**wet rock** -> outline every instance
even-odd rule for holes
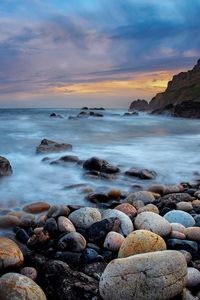
[[[36,153],[41,154],[51,152],[56,152],[67,151],[72,150],[72,145],[70,144],[61,143],[57,143],[57,142],[45,139],[43,139],[40,144],[36,149]]]
[[[125,239],[124,236],[116,232],[112,231],[108,233],[106,237],[104,242],[103,247],[111,251],[116,252],[120,249],[121,246]]]
[[[134,222],[136,229],[143,229],[151,231],[163,237],[164,237],[170,234],[171,230],[171,226],[169,222],[165,219],[159,215],[155,213],[151,212],[142,212],[136,217]]]
[[[123,203],[115,207],[115,209],[121,211],[127,215],[131,220],[137,215],[137,211],[135,207],[132,205],[128,203]]]
[[[187,193],[170,193],[172,194],[168,194],[162,197],[162,201],[165,203],[169,202],[170,201],[171,201],[177,204],[177,203],[182,202],[190,202],[192,201],[192,197]]]
[[[114,218],[110,218],[102,220],[91,225],[87,230],[87,236],[89,241],[92,242],[103,242],[108,232],[113,231],[117,231],[118,233],[121,222],[119,218],[118,218],[112,217]]]
[[[13,172],[12,169],[12,168],[9,161],[4,157],[0,156],[0,178],[3,177],[7,176],[11,176]]]
[[[98,281],[91,277],[84,274],[80,272],[74,271],[64,262],[53,260],[55,261],[49,261],[45,266],[42,273],[44,274],[42,281],[44,286],[44,290],[48,298],[48,299],[52,299],[67,300],[65,299],[75,300],[92,299],[93,296],[97,295],[98,291]]]
[[[87,207],[83,207],[85,208],[81,208],[71,213],[69,216],[70,221],[77,227],[79,227],[85,229],[89,228],[92,224],[101,220],[101,215],[99,210],[95,208]]]
[[[79,158],[78,156],[70,155],[65,155],[67,156],[63,156],[57,160],[51,162],[50,164],[53,165],[59,165],[64,166],[69,163],[77,163],[79,162]]]
[[[118,210],[114,209],[108,209],[104,211],[103,210],[103,215],[102,213],[103,219],[114,218],[118,218],[121,222],[120,226],[120,230],[119,233],[124,234],[122,235],[126,236],[131,232],[134,230],[132,221],[131,220],[126,214]]]
[[[126,258],[113,260],[106,268],[101,277],[99,286],[101,297],[105,300],[119,300],[123,299],[132,300],[150,299],[163,300],[172,298],[182,292],[186,282],[187,268],[184,256],[176,251],[162,251],[160,252],[146,253],[133,256]],[[117,286],[117,292],[115,291]]]
[[[76,232],[72,232],[65,235],[60,239],[59,239],[57,247],[58,247],[58,249],[63,251],[66,250],[77,252],[80,252],[84,250],[86,246],[86,241],[85,239],[80,233]]]
[[[190,288],[194,287],[200,284],[200,271],[194,268],[190,267],[188,268],[187,269],[187,281],[186,285],[189,289]]]
[[[199,243],[200,243],[200,227],[189,227],[185,229],[184,232],[185,234],[187,239],[195,241]]]
[[[0,228],[5,228],[3,229],[12,228],[16,226],[20,225],[20,221],[18,217],[13,216],[9,215],[5,215],[7,216],[0,216]]]
[[[169,194],[180,193],[184,191],[184,187],[181,185],[168,185],[170,186],[166,186],[165,189],[164,194]]]
[[[120,171],[119,168],[109,164],[106,160],[100,159],[96,157],[93,157],[87,160],[83,163],[83,168],[87,170],[95,171],[99,171],[103,173],[116,173]]]
[[[52,112],[49,116],[49,117],[58,118],[63,118],[63,116],[59,114],[53,113]]]
[[[46,300],[46,297],[44,293],[40,287],[31,279],[23,275],[16,273],[7,273],[0,278],[0,299],[5,300],[17,299],[24,300]]]
[[[68,214],[69,216],[70,210],[68,206],[60,205],[62,206],[51,206],[49,210],[48,211],[47,215],[50,219],[50,217],[56,218],[60,216],[66,216],[67,218]]]
[[[59,216],[61,217],[58,217],[58,227],[60,232],[70,233],[71,232],[75,232],[76,230],[72,222],[67,218],[63,216]]]
[[[23,255],[20,249],[16,243],[10,239],[9,239],[5,237],[0,237],[0,270],[3,270],[9,268],[16,268],[22,266],[24,259]]]
[[[102,193],[91,193],[87,195],[86,198],[89,201],[95,203],[108,202],[109,198],[106,194]]]
[[[155,198],[151,192],[143,191],[139,191],[141,192],[135,192],[128,195],[128,197],[123,200],[123,202],[128,203],[133,205],[134,201],[139,200],[143,201],[144,204],[147,204],[152,202],[155,201]]]
[[[157,185],[153,185],[148,188],[148,192],[149,191],[153,193],[157,193],[161,195],[163,195],[166,189],[166,186],[162,185],[155,184]]]
[[[194,258],[198,253],[198,244],[196,242],[192,241],[176,239],[169,239],[166,241],[168,249],[177,250],[184,250],[188,251]]]
[[[31,267],[25,267],[21,269],[20,273],[25,276],[33,280],[34,281],[36,280],[37,276],[37,270],[35,268]]]
[[[178,210],[173,210],[164,215],[164,217],[168,222],[173,223],[179,223],[186,227],[191,227],[195,224],[195,220],[194,219],[191,215],[186,212]]]
[[[125,175],[136,177],[138,177],[142,179],[155,179],[157,174],[155,173],[157,172],[145,169],[138,169],[132,168],[128,170],[125,173]]]
[[[23,210],[26,212],[34,214],[40,213],[46,211],[50,208],[50,205],[48,203],[42,202],[36,202],[25,206],[24,208],[23,206]]]
[[[119,250],[118,257],[122,258],[137,254],[149,252],[153,252],[157,251],[166,250],[166,246],[165,242],[161,237],[154,233],[146,230],[136,230],[128,235],[122,244]]]
[[[56,236],[58,233],[58,226],[56,220],[53,218],[49,218],[45,223],[44,227],[44,231],[47,231],[50,237],[56,237]]]

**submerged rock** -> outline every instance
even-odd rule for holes
[[[40,144],[36,149],[36,153],[41,154],[51,152],[58,152],[72,150],[72,146],[71,144],[59,143],[56,142],[51,140],[43,139]]]
[[[95,208],[87,207],[83,207],[85,208],[81,208],[71,213],[68,218],[69,218],[72,223],[77,227],[83,228],[85,229],[89,228],[92,224],[101,220],[101,214],[99,210]]]
[[[12,168],[9,161],[4,157],[0,156],[0,178],[3,177],[7,176],[11,176],[13,172],[12,169]]]

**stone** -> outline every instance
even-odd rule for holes
[[[51,218],[47,219],[47,220],[44,225],[44,231],[47,231],[50,237],[56,237],[58,233],[58,226],[56,220],[54,218]]]
[[[149,203],[151,204],[148,204],[140,208],[139,208],[137,213],[139,214],[143,212],[152,212],[158,214],[159,214],[159,210],[156,205]]]
[[[115,207],[115,209],[121,211],[127,215],[130,219],[132,219],[137,215],[137,211],[135,207],[132,205],[128,203],[122,203]]]
[[[107,218],[109,219],[105,219],[98,222],[96,222],[90,226],[87,230],[87,236],[89,241],[92,242],[103,242],[108,232],[113,231],[117,231],[118,233],[121,222],[119,218]]]
[[[166,246],[165,242],[161,237],[154,233],[146,230],[135,230],[135,231],[129,234],[123,242],[119,250],[118,257],[122,258],[142,253],[158,251],[166,250]]]
[[[130,300],[161,300],[170,299],[182,292],[186,282],[187,270],[187,265],[184,256],[180,253],[176,251],[170,251],[161,251],[136,255],[120,259],[116,259],[110,262],[101,276],[99,287],[100,294],[103,300],[119,300],[123,299]]]
[[[168,185],[170,186],[166,186],[164,192],[164,194],[169,194],[180,193],[184,191],[184,187],[181,185]]]
[[[188,251],[184,250],[180,250],[179,252],[181,252],[184,256],[186,260],[187,264],[189,264],[191,262],[192,258],[192,256]]]
[[[80,252],[84,250],[86,248],[86,244],[87,244],[85,239],[80,233],[76,232],[71,232],[65,235],[60,239],[59,240],[57,245],[58,249],[64,251],[64,250],[68,250],[76,252]]]
[[[23,243],[27,243],[27,242],[29,238],[29,236],[25,230],[19,227],[16,227],[16,232],[15,230],[17,240]]]
[[[108,198],[111,199],[117,200],[120,199],[121,193],[121,191],[116,189],[114,189],[110,190],[107,194]]]
[[[37,276],[37,270],[35,268],[31,267],[25,267],[21,269],[20,274],[21,274],[33,280],[34,281],[36,280]]]
[[[128,170],[125,173],[125,175],[136,177],[139,177],[141,179],[145,179],[149,180],[151,179],[155,179],[157,174],[156,173],[155,171],[144,169],[138,169],[132,168]]]
[[[196,297],[192,295],[192,294],[188,289],[184,288],[181,294],[181,300],[199,300],[200,298],[198,296]]]
[[[165,204],[166,203],[170,201],[171,201],[177,204],[177,203],[182,202],[191,202],[192,200],[192,196],[187,193],[170,193],[172,194],[168,194],[162,197],[162,202],[163,200]]]
[[[16,243],[10,239],[5,237],[0,237],[0,270],[3,270],[9,268],[17,268],[23,265],[24,259],[23,255],[20,249]]]
[[[70,210],[68,206],[60,205],[62,206],[51,206],[48,211],[47,216],[50,217],[56,218],[60,216],[66,216],[67,218],[68,214],[69,216]]]
[[[173,238],[171,238],[166,241],[167,247],[168,248],[174,250],[184,250],[188,251],[194,258],[198,253],[198,244],[196,242],[187,240],[182,240]]]
[[[95,279],[99,281],[101,276],[107,265],[105,262],[96,262],[88,264],[81,269],[82,272],[87,275],[94,278]]]
[[[163,185],[155,184],[157,185],[153,185],[148,188],[148,192],[149,191],[153,193],[157,193],[161,195],[163,195],[166,189],[167,188]]]
[[[63,216],[59,216],[57,222],[59,231],[62,232],[68,233],[73,232],[77,231],[76,230],[72,222],[67,218]]]
[[[0,156],[0,178],[2,177],[11,176],[13,172],[12,168],[10,164],[9,160],[4,157]]]
[[[81,261],[83,264],[84,265],[96,262],[102,262],[104,259],[97,251],[91,248],[86,248],[82,253],[81,257]]]
[[[33,248],[46,244],[49,240],[50,238],[48,232],[44,232],[43,229],[44,228],[36,228],[34,231],[34,233],[29,239],[27,242],[28,247]]]
[[[179,223],[186,227],[192,227],[195,223],[195,221],[193,217],[188,213],[183,211],[177,210],[172,210],[164,215],[164,217],[168,222],[173,223]]]
[[[192,203],[190,202],[186,202],[182,201],[176,204],[176,208],[177,210],[181,210],[187,212],[191,211],[193,208]]]
[[[71,144],[59,143],[56,142],[51,140],[45,139],[43,139],[40,144],[36,149],[36,153],[40,154],[54,152],[59,152],[72,150],[72,146]]]
[[[143,229],[151,231],[163,237],[164,237],[170,234],[171,230],[171,226],[169,222],[161,216],[156,213],[152,212],[141,212],[135,219],[134,224],[137,230],[138,229]]]
[[[81,208],[71,213],[68,218],[69,218],[71,222],[76,226],[74,227],[78,227],[86,229],[90,227],[92,224],[101,220],[101,214],[99,210],[95,208],[89,207],[83,207],[85,208]]]
[[[19,299],[20,300],[47,300],[47,299],[42,289],[31,279],[21,274],[15,273],[7,273],[0,278],[0,299],[3,300]]]
[[[120,233],[125,236],[126,236],[134,230],[133,224],[130,218],[124,213],[118,210],[114,209],[108,209],[104,211],[103,211],[102,215],[103,219],[114,218],[119,218],[120,222],[121,221],[119,233]]]
[[[96,203],[108,202],[109,198],[107,195],[108,194],[100,193],[91,193],[87,195],[86,198],[87,200],[91,202]]]
[[[104,242],[103,247],[111,251],[116,252],[120,249],[121,246],[125,239],[124,236],[116,232],[112,231],[108,233],[106,237]]]
[[[200,284],[200,271],[192,267],[188,267],[187,270],[187,281],[186,285],[188,288],[192,288]]]
[[[100,159],[96,157],[93,157],[87,160],[83,163],[83,168],[87,170],[94,171],[98,171],[104,173],[116,173],[120,171],[119,168],[109,164],[106,160]]]
[[[143,201],[144,204],[147,204],[152,202],[155,201],[155,198],[151,192],[145,191],[138,191],[140,192],[135,192],[128,195],[128,197],[123,200],[123,202],[128,203],[133,205],[133,202],[137,200],[139,200]]]
[[[179,223],[171,223],[172,230],[174,231],[178,231],[182,233],[184,233],[185,228],[186,227]]]
[[[40,213],[46,211],[50,208],[50,205],[48,203],[44,202],[37,202],[27,205],[24,207],[23,208],[24,211],[30,213],[35,214]]]
[[[170,236],[170,238],[180,239],[185,240],[186,238],[185,234],[181,232],[177,231],[171,231]]]
[[[79,267],[81,263],[81,259],[82,253],[80,252],[64,251],[58,251],[57,253],[56,251],[55,258],[57,260],[62,261],[68,264],[71,268],[75,269]]]
[[[21,223],[19,218],[15,216],[10,215],[6,215],[4,216],[0,216],[0,228],[5,228],[3,229],[12,228],[16,226],[20,225],[20,223]]]
[[[200,227],[189,227],[185,229],[184,232],[185,234],[187,239],[195,241],[199,243],[200,243]]]

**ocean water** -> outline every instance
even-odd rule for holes
[[[95,191],[105,192],[112,188],[119,188],[123,191],[134,191],[134,185],[140,185],[143,189],[154,183],[176,184],[184,181],[191,182],[195,180],[200,169],[200,120],[177,119],[163,116],[152,116],[144,114],[132,117],[123,117],[124,110],[105,110],[103,118],[90,117],[77,120],[69,120],[68,116],[75,115],[81,110],[72,109],[0,109],[0,155],[9,159],[13,169],[13,175],[0,181],[0,207],[20,207],[26,203],[37,201],[47,201],[55,204],[86,204],[85,195],[82,188],[63,189],[66,186],[76,184],[85,183]],[[98,180],[91,180],[84,178],[82,169],[79,165],[69,164],[64,167],[41,162],[45,156],[55,159],[67,154],[76,155],[81,159],[85,159],[95,156],[108,160],[111,164],[118,165],[122,171],[114,181]],[[39,155],[36,154],[36,148],[43,138],[73,144],[73,150],[69,152]],[[129,178],[122,173],[131,167],[144,168],[156,171],[158,175],[155,180],[147,181],[135,178]],[[61,114],[64,118],[49,118],[51,112]]]

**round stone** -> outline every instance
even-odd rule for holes
[[[161,195],[163,195],[166,189],[167,188],[163,185],[153,185],[149,187],[148,190],[149,191],[153,193],[157,193]]]
[[[107,194],[107,195],[109,198],[110,199],[117,199],[115,200],[120,199],[121,193],[121,191],[116,189],[114,189],[110,190]]]
[[[81,208],[71,213],[68,218],[69,218],[71,222],[75,225],[75,227],[85,228],[85,229],[91,226],[92,224],[101,220],[101,214],[99,210],[95,208],[89,207],[83,207],[85,208]]]
[[[179,223],[171,223],[172,229],[172,231],[178,231],[182,233],[184,233],[185,228],[186,227]]]
[[[145,205],[145,206],[138,209],[138,214],[142,213],[143,212],[153,212],[159,214],[159,210],[156,205],[150,203],[150,204]]]
[[[34,281],[36,280],[37,276],[37,270],[35,268],[31,267],[25,267],[21,269],[20,273],[25,276],[33,280]]]
[[[135,222],[134,222],[136,229],[145,229],[153,232],[163,237],[164,237],[170,234],[171,230],[171,226],[169,222],[161,216],[156,213],[152,212],[142,212],[135,218]]]
[[[189,227],[185,229],[184,232],[185,234],[187,239],[195,241],[199,243],[200,243],[200,227]]]
[[[171,231],[170,238],[181,239],[183,240],[187,238],[186,237],[184,233],[177,231]]]
[[[0,237],[0,270],[2,269],[19,267],[23,264],[24,260],[23,254],[16,243],[10,239],[4,237]]]
[[[179,223],[186,227],[192,227],[195,223],[195,221],[193,217],[188,213],[183,211],[177,210],[172,210],[165,214],[164,217],[168,222],[173,223]]]
[[[182,201],[176,204],[176,208],[177,210],[181,210],[187,212],[191,211],[193,208],[192,203],[190,202],[186,202]]]
[[[8,228],[12,228],[19,225],[20,223],[20,219],[18,217],[10,215],[6,215],[4,216],[0,216],[0,228],[6,229]]]
[[[72,222],[67,218],[63,216],[59,216],[61,217],[58,217],[57,224],[58,224],[58,228],[61,232],[65,232],[67,233],[71,232],[75,232],[76,230]]]
[[[155,198],[151,192],[145,191],[137,191],[139,192],[135,192],[128,195],[128,197],[123,200],[123,202],[133,204],[134,201],[139,200],[143,201],[144,204],[147,204],[152,202],[155,201]]]
[[[125,239],[122,235],[116,232],[112,231],[108,233],[106,237],[104,242],[103,247],[111,251],[117,252],[121,246]]]
[[[137,211],[135,207],[132,205],[128,203],[123,203],[115,207],[115,209],[121,211],[131,218],[132,219],[137,215]]]
[[[76,252],[80,252],[84,250],[87,244],[85,239],[80,233],[76,232],[72,232],[63,236],[58,242],[58,249],[64,251],[64,250],[68,250]]]
[[[46,297],[44,293],[40,287],[31,279],[21,274],[15,273],[7,273],[0,278],[0,299],[7,300],[15,299],[18,300],[46,300]]]
[[[103,219],[114,218],[119,218],[121,222],[120,227],[120,233],[125,236],[126,236],[134,230],[132,221],[131,220],[126,214],[118,210],[114,209],[108,209],[104,211],[103,210],[103,215],[102,213]]]
[[[118,257],[122,258],[137,254],[151,252],[166,250],[166,246],[165,242],[161,237],[154,233],[147,230],[137,230],[129,234],[123,242],[119,250]]]
[[[194,287],[200,284],[200,271],[195,268],[191,267],[188,267],[187,272],[187,281],[186,285],[189,289],[190,288]]]
[[[25,206],[24,208],[23,206],[23,210],[26,212],[35,214],[46,211],[50,208],[50,205],[48,203],[42,202],[36,202]]]
[[[180,250],[179,252],[181,252],[184,256],[186,260],[187,264],[189,264],[191,262],[192,258],[192,256],[188,251],[184,250]]]
[[[159,300],[163,300],[170,299],[182,292],[186,282],[187,270],[187,265],[184,256],[177,251],[166,250],[166,251],[154,252],[136,255],[125,258],[112,260],[107,266],[100,279],[99,289],[101,297],[105,300],[119,300],[123,299],[130,300],[150,300],[154,299]]]

